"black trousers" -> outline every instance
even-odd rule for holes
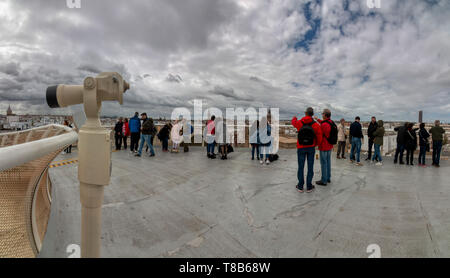
[[[124,148],[126,151],[127,147],[127,142],[128,136],[123,136],[123,142]]]
[[[132,151],[136,151],[138,150],[138,146],[140,138],[140,133],[138,132],[132,132],[131,135],[130,142],[131,140],[130,146],[130,150]]]
[[[371,138],[369,138],[368,147],[368,155],[367,159],[370,160],[371,160],[372,156],[372,148],[374,144],[374,140]]]
[[[122,141],[122,137],[124,136],[120,135],[115,135],[115,140],[116,150],[120,150],[121,149]]]
[[[399,157],[400,160],[400,163],[403,163],[403,156],[405,148],[405,146],[403,144],[397,143],[397,146],[394,159],[394,163],[397,163]]]
[[[406,163],[412,165],[413,165],[413,161],[414,153],[415,150],[407,149],[406,159]]]

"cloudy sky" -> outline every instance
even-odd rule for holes
[[[103,106],[103,115],[130,116],[134,111],[147,112],[154,117],[169,116],[174,108],[182,106],[191,107],[194,99],[203,99],[206,107],[276,107],[280,109],[280,118],[287,118],[300,114],[309,105],[317,109],[330,108],[335,118],[343,116],[350,119],[357,115],[367,118],[373,115],[386,120],[417,120],[417,110],[424,110],[425,120],[439,119],[450,122],[450,0],[381,0],[381,9],[369,9],[365,0],[254,0],[81,0],[81,9],[68,9],[65,0],[0,0],[0,113],[4,114],[9,104],[18,113],[71,113],[68,109],[49,110],[45,103],[45,91],[48,86],[58,84],[80,84],[85,76],[93,76],[102,71],[117,71],[130,81],[132,88],[124,97],[124,106],[110,102]]]

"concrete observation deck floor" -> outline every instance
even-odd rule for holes
[[[332,156],[332,183],[325,187],[316,186],[314,193],[300,193],[295,189],[297,168],[296,150],[280,150],[280,160],[268,165],[260,165],[258,161],[251,161],[249,149],[237,149],[226,161],[206,159],[205,148],[193,147],[189,153],[163,153],[157,148],[156,157],[150,158],[146,155],[140,158],[135,157],[128,151],[113,152],[113,166],[111,184],[106,188],[103,208],[102,257],[368,257],[367,248],[369,244],[379,244],[382,257],[450,257],[450,188],[449,177],[450,163],[443,160],[440,168],[394,165],[391,158],[385,158],[383,167],[367,163],[362,168],[351,164],[346,160],[337,160]],[[81,209],[77,176],[77,163],[50,169],[53,185],[52,214],[40,257],[68,257],[67,246],[71,244],[80,244]],[[315,159],[315,172],[314,181],[320,179],[320,161]],[[78,156],[76,152],[71,155],[60,155],[56,160]]]

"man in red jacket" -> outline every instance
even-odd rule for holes
[[[328,109],[324,109],[322,114],[323,120],[321,120],[316,117],[316,119],[320,124],[323,136],[322,142],[319,145],[320,156],[321,168],[321,172],[322,176],[321,180],[315,182],[318,185],[325,186],[331,182],[331,154],[333,147],[333,145],[329,143],[328,138],[330,138],[331,128],[331,123],[330,125],[331,117],[331,111]]]
[[[315,187],[313,186],[312,181],[314,173],[314,163],[315,147],[322,143],[322,131],[319,124],[313,120],[314,110],[310,107],[305,110],[305,116],[300,121],[294,116],[292,120],[292,125],[297,128],[298,134],[297,146],[298,164],[298,183],[297,187],[298,191],[302,193],[305,181],[304,180],[304,168],[305,160],[307,159],[308,166],[307,179],[307,191],[308,193],[313,191]]]

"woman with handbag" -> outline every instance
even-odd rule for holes
[[[420,149],[418,161],[418,165],[424,167],[426,167],[425,159],[426,155],[427,154],[425,153],[430,151],[430,146],[428,138],[430,137],[430,135],[425,128],[425,124],[423,123],[420,124],[419,135],[419,141]]]

